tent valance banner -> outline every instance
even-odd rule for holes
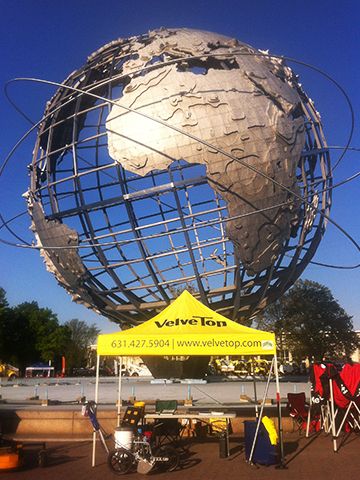
[[[192,296],[188,291],[184,291],[176,300],[156,316],[144,323],[131,329],[110,334],[98,335],[97,350],[98,355],[114,355],[118,356],[129,355],[139,356],[156,355],[274,355],[276,351],[275,334],[246,327],[228,319],[204,305]]]

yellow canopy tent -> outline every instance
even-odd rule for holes
[[[137,356],[158,355],[274,355],[276,351],[275,337],[273,333],[260,331],[255,329],[246,327],[228,319],[204,305],[192,296],[188,291],[184,291],[174,302],[153,318],[134,328],[111,334],[98,335],[97,351],[98,355],[132,355]]]
[[[273,365],[276,381],[277,399],[281,448],[282,450],[282,435],[279,382],[276,357],[275,334],[246,327],[228,319],[204,305],[192,296],[188,291],[184,291],[175,301],[153,318],[134,328],[110,334],[103,334],[98,336],[97,347],[97,362],[95,396],[95,403],[98,404],[98,391],[100,356],[105,355],[121,356],[208,355],[270,355],[274,356]],[[121,366],[119,372],[118,403],[118,419],[120,419],[121,393]],[[95,461],[95,438],[94,436],[93,449],[93,466]]]

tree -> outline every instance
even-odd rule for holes
[[[39,352],[41,359],[45,361],[54,359],[54,355],[59,354],[61,349],[59,349],[57,345],[53,344],[51,349],[51,353],[49,353],[50,348],[49,347],[50,340],[54,333],[59,327],[57,315],[48,308],[40,308],[36,302],[25,302],[14,308],[14,311],[23,318],[25,322],[28,322],[31,333],[32,332],[34,340],[34,346],[37,352]]]
[[[287,347],[298,360],[307,356],[312,357],[316,360],[320,360],[326,357],[338,357],[349,356],[359,345],[359,341],[353,329],[353,324],[351,318],[334,298],[330,290],[325,286],[309,280],[302,281],[300,280],[279,300],[278,304],[268,308],[258,323],[262,322],[266,329],[272,330],[286,342]]]
[[[59,325],[57,315],[48,308],[42,308],[35,302],[25,302],[12,308],[8,306],[4,289],[0,287],[0,359],[5,362],[11,363],[23,370],[29,365],[40,360],[47,362],[59,363],[60,357],[64,355],[67,359],[68,367],[77,366],[85,366],[87,362],[88,347],[96,338],[99,332],[95,325],[88,325],[84,322],[76,319],[71,320],[64,325]]]
[[[198,290],[191,282],[187,282],[186,285],[176,286],[170,286],[169,288],[174,298],[177,298],[186,290],[193,295],[199,294],[198,293],[199,291]]]
[[[6,294],[5,290],[1,287],[0,288],[0,312],[4,309],[8,307],[8,303],[6,298]]]
[[[26,302],[9,309],[6,315],[1,318],[0,330],[2,337],[2,352],[3,360],[14,364],[22,369],[34,362],[41,360],[46,361],[55,360],[62,355],[70,337],[70,332],[59,324],[56,314],[47,308],[42,308],[38,306],[37,302]]]
[[[43,340],[41,348],[41,355],[42,359],[47,360],[51,360],[57,364],[58,368],[60,367],[60,357],[65,356],[70,340],[71,342],[71,333],[69,329],[65,326],[60,325],[50,332],[47,338]]]
[[[280,358],[286,347],[284,343],[285,338],[286,334],[286,322],[284,312],[284,303],[282,299],[276,300],[273,304],[269,305],[261,314],[259,314],[255,320],[256,328],[261,330],[270,331],[275,333],[276,340]]]
[[[0,286],[0,363],[5,360],[4,354],[5,342],[5,326],[7,321],[7,317],[9,313],[8,304],[6,297],[6,293],[4,289]]]
[[[70,340],[65,351],[65,355],[68,369],[70,371],[75,367],[84,367],[87,363],[89,346],[94,342],[100,332],[100,331],[94,324],[90,325],[83,321],[78,319],[73,319],[67,322],[63,325],[70,331]]]

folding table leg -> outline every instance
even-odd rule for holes
[[[227,451],[227,455],[230,456],[230,449],[229,438],[230,422],[228,418],[226,418],[226,441]]]

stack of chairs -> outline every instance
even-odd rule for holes
[[[328,362],[324,362],[312,365],[310,372],[310,378],[312,382],[311,404],[310,405],[309,415],[320,412],[321,425],[326,433],[332,432],[335,452],[337,449],[337,445],[336,440],[342,431],[349,432],[355,431],[360,432],[360,365],[349,362],[340,367]]]
[[[360,364],[348,363],[344,365],[340,371],[333,365],[329,364],[327,367],[330,384],[330,400],[333,404],[332,410],[334,413],[332,420],[335,424],[334,434],[337,438],[344,427],[346,432],[355,431],[360,432]]]

